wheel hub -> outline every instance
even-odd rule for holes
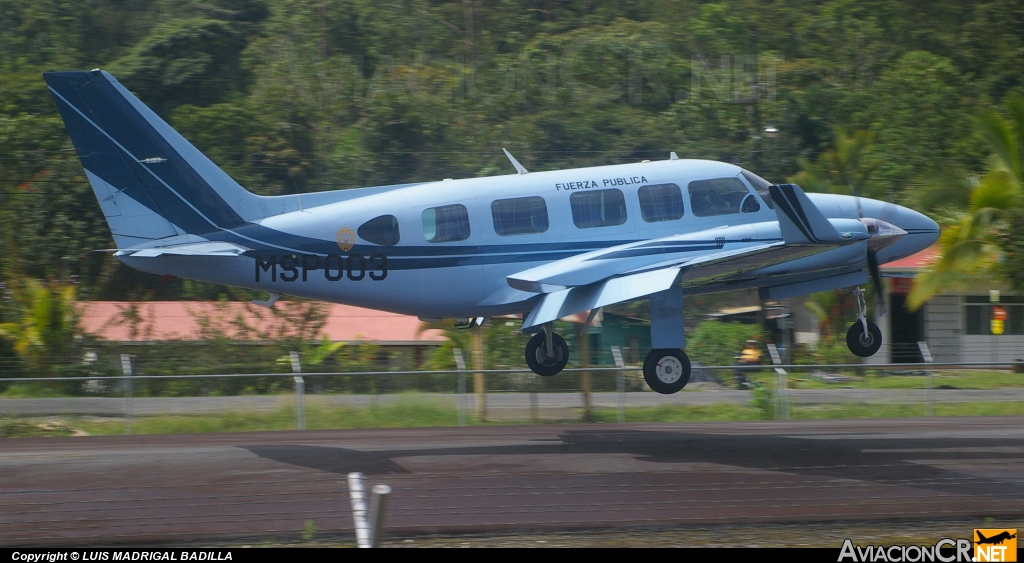
[[[673,356],[667,356],[660,359],[656,365],[656,375],[659,380],[666,384],[671,384],[679,380],[683,372],[683,368],[681,362]]]
[[[535,353],[535,356],[538,363],[548,366],[557,365],[561,358],[560,351],[557,346],[555,349],[554,354],[549,355],[544,347],[538,347]]]

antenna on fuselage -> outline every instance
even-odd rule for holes
[[[677,154],[673,151],[674,152],[670,152],[670,160],[679,160],[679,158]]]
[[[528,170],[519,163],[516,158],[511,155],[510,152],[503,148],[503,152],[510,161],[520,175],[524,174],[528,174]]]

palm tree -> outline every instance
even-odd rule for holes
[[[992,110],[974,118],[975,128],[991,149],[986,172],[978,177],[960,173],[951,180],[932,180],[914,194],[915,199],[935,207],[945,206],[944,216],[938,218],[944,229],[939,240],[941,258],[920,273],[908,298],[908,307],[915,310],[931,297],[943,290],[968,288],[972,280],[982,277],[1009,277],[1003,265],[1007,251],[1020,253],[1020,249],[1008,248],[1003,232],[1008,229],[1013,230],[1012,218],[1024,195],[1024,97],[1013,95],[1006,100],[1008,118]]]
[[[46,285],[34,280],[26,280],[21,295],[22,314],[19,321],[0,324],[0,337],[7,339],[13,343],[13,347],[24,360],[41,375],[50,376],[54,359],[69,348],[76,331],[77,321],[73,305],[75,292],[74,285]]]
[[[849,135],[841,125],[834,128],[833,146],[820,155],[815,163],[802,158],[798,161],[802,171],[789,178],[790,182],[800,185],[804,190],[814,192],[827,192],[843,194],[867,195],[859,192],[870,188],[870,180],[875,168],[870,155],[874,140],[874,134],[866,130],[858,130]]]

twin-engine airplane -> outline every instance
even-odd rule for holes
[[[551,330],[555,319],[590,310],[588,324],[603,306],[644,298],[650,301],[652,348],[642,368],[650,388],[665,395],[681,390],[690,378],[690,362],[684,350],[683,295],[756,287],[764,300],[850,287],[858,294],[859,313],[847,336],[851,351],[861,356],[873,355],[882,344],[879,328],[867,319],[862,285],[872,278],[879,287],[878,265],[913,254],[937,241],[939,226],[924,215],[894,204],[848,196],[804,193],[797,185],[774,185],[737,166],[713,161],[677,159],[578,169],[530,173],[505,151],[519,174],[270,197],[257,196],[244,189],[106,72],[99,70],[43,74],[115,239],[118,260],[141,271],[269,291],[271,306],[281,293],[431,318],[453,318],[470,326],[494,315],[523,314],[522,331],[535,334],[526,345],[526,362],[537,375],[552,376],[564,369],[569,355],[565,340]]]

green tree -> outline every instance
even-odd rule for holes
[[[848,195],[868,196],[874,194],[876,190],[872,180],[875,165],[870,158],[875,136],[872,132],[865,130],[858,130],[849,135],[841,125],[834,129],[833,145],[819,156],[815,162],[805,159],[799,160],[800,172],[789,178],[790,182],[798,184],[807,191],[836,193]]]
[[[10,341],[17,352],[39,376],[51,376],[54,365],[60,362],[70,351],[77,328],[77,319],[74,309],[74,301],[75,289],[73,285],[53,284],[44,284],[28,279],[16,294],[21,310],[20,320],[0,324],[0,337]]]
[[[981,277],[1007,278],[1019,284],[1024,275],[1017,267],[1023,260],[1018,236],[1013,234],[1020,226],[1014,221],[1024,194],[1024,97],[1014,95],[1006,99],[1007,118],[992,110],[973,119],[975,127],[991,152],[986,172],[975,180],[954,181],[951,186],[926,186],[922,192],[927,195],[945,194],[952,203],[960,203],[967,194],[967,209],[952,212],[943,219],[943,230],[939,240],[941,257],[919,274],[908,298],[908,306],[915,309],[941,290],[969,287],[973,279]]]

